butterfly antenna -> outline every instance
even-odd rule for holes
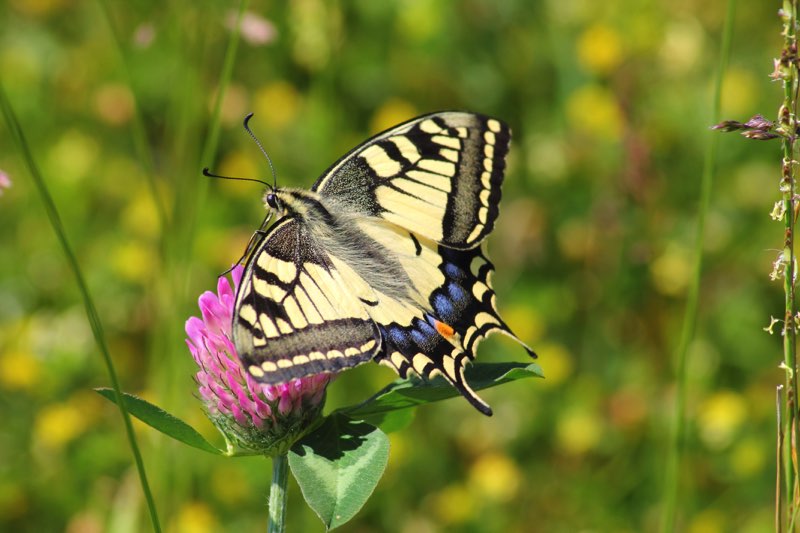
[[[273,176],[274,183],[273,190],[277,188],[277,177],[273,163],[270,157],[259,140],[251,130],[248,124],[254,113],[250,112],[246,116],[243,123],[244,128],[251,137],[255,142],[264,156],[265,156],[269,164],[271,172]]]
[[[261,180],[256,179],[252,178],[236,177],[226,176],[214,174],[209,171],[208,167],[205,167],[202,172],[204,176],[214,178],[233,180],[248,181],[259,183],[267,187],[271,187],[268,183]]]

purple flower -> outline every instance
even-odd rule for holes
[[[195,377],[199,388],[200,397],[206,408],[208,416],[232,444],[246,450],[269,455],[283,452],[297,440],[320,414],[324,403],[326,386],[333,377],[329,374],[312,375],[276,385],[269,385],[258,382],[243,370],[231,339],[231,328],[235,294],[241,280],[243,268],[237,265],[232,271],[233,289],[226,277],[219,277],[216,294],[208,290],[199,297],[199,305],[202,318],[191,317],[186,321],[187,344],[199,369]]]

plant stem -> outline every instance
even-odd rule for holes
[[[268,533],[284,533],[285,529],[285,515],[287,500],[288,462],[288,457],[286,453],[282,453],[272,458],[272,479],[269,498],[269,514]]]
[[[32,177],[53,230],[65,256],[81,295],[87,316],[95,341],[104,361],[114,393],[137,470],[154,531],[160,533],[161,529],[153,496],[148,482],[142,457],[136,438],[129,413],[125,405],[115,368],[108,347],[100,318],[76,255],[68,239],[55,203],[35,161],[18,119],[1,84],[0,87],[0,107],[12,137],[17,145]]]
[[[797,138],[797,120],[796,116],[798,81],[796,24],[797,20],[797,0],[784,0],[782,10],[784,42],[779,68],[783,78],[784,100],[779,112],[779,127],[784,133],[782,143],[783,151],[782,174],[780,185],[784,210],[784,244],[782,254],[784,270],[785,313],[784,317],[783,340],[784,364],[786,372],[786,387],[783,432],[784,436],[783,467],[787,518],[795,516],[797,504],[797,460],[795,448],[798,441],[797,408],[796,328],[796,313],[795,284],[796,270],[794,246],[794,230],[796,218],[796,185],[794,177],[795,163],[794,151]],[[789,528],[794,529],[793,524],[789,521]]]
[[[695,232],[695,242],[693,272],[688,291],[680,338],[676,353],[676,397],[674,411],[675,419],[668,452],[662,498],[664,505],[660,529],[661,533],[670,533],[674,531],[679,507],[678,503],[680,472],[686,429],[686,413],[688,372],[686,363],[688,350],[693,338],[697,319],[701,278],[702,272],[706,214],[709,209],[718,142],[718,136],[712,134],[705,153],[697,221]],[[723,28],[720,58],[717,69],[713,97],[711,124],[718,123],[721,105],[722,81],[730,53],[730,46],[735,6],[735,0],[728,0],[725,21]]]

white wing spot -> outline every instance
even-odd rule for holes
[[[306,327],[308,323],[298,305],[297,300],[289,296],[284,302],[284,310],[292,323],[296,329],[302,329]]]
[[[496,138],[494,133],[490,131],[486,131],[485,133],[484,131],[484,138],[485,142],[491,145],[494,145],[496,141]]]
[[[432,137],[432,141],[443,146],[454,149],[459,150],[461,149],[461,141],[456,137],[441,135],[436,135]]]
[[[275,273],[279,280],[285,283],[290,283],[295,280],[297,272],[296,267],[294,263],[280,260],[275,260],[275,265],[269,270]]]
[[[472,291],[474,296],[478,301],[482,301],[484,295],[489,289],[484,283],[480,282],[476,282],[472,287]]]
[[[413,356],[412,361],[412,366],[416,372],[422,374],[423,370],[427,364],[432,362],[430,358],[425,355],[421,353],[418,353]]]
[[[499,132],[501,129],[501,125],[498,120],[492,119],[487,120],[487,125],[490,130],[494,132]]]
[[[239,310],[239,317],[252,326],[256,324],[257,318],[257,314],[253,306],[249,304],[243,304]]]
[[[423,159],[418,164],[418,168],[440,174],[441,175],[450,177],[455,175],[455,166],[453,163],[428,159]]]
[[[425,202],[443,207],[447,205],[448,194],[436,188],[429,187],[411,180],[403,179],[395,179],[392,183],[401,190]]]
[[[389,177],[395,175],[401,171],[402,167],[400,163],[392,158],[378,145],[371,145],[362,151],[359,156],[363,158],[375,173],[380,177]]]
[[[364,353],[368,352],[372,350],[376,344],[376,340],[375,339],[371,339],[359,347],[360,353]]]
[[[406,136],[395,136],[388,139],[388,140],[394,143],[404,158],[410,161],[412,164],[417,162],[421,157],[417,148]]]
[[[455,364],[454,360],[450,357],[444,357],[442,361],[442,366],[443,364],[444,371],[448,377],[455,381],[456,379],[456,373]]]
[[[477,224],[468,237],[466,242],[473,242],[480,235],[484,228],[484,224]]]
[[[423,132],[427,133],[432,134],[440,133],[443,129],[437,125],[432,119],[427,119],[420,123],[420,128]]]
[[[271,257],[267,252],[263,252],[258,255],[256,261],[257,265],[264,270],[270,270],[270,261]]]
[[[483,186],[487,189],[491,189],[491,173],[488,171],[484,171],[481,176],[481,182]]]
[[[345,357],[352,357],[357,356],[360,354],[359,350],[353,347],[349,347],[344,350]]]
[[[276,321],[279,331],[283,334],[288,334],[293,332],[293,329],[290,323],[283,319],[279,318]]]
[[[497,325],[497,320],[493,316],[486,312],[480,312],[475,318],[475,325],[480,328],[487,324],[492,325]]]
[[[306,293],[302,286],[295,291],[294,295],[302,312],[307,320],[311,324],[320,324],[324,322],[324,320]]]
[[[264,333],[267,338],[273,338],[279,336],[278,330],[275,323],[264,313],[262,313],[259,318],[262,329]]]
[[[439,151],[441,156],[446,159],[453,162],[458,162],[459,153],[455,150],[443,148]]]
[[[401,367],[405,361],[405,359],[401,353],[397,351],[394,351],[390,356],[391,362],[397,369],[401,368]]]
[[[488,216],[488,208],[484,206],[483,206],[479,209],[478,213],[478,217],[480,221],[484,224],[486,224]]]
[[[406,172],[406,176],[425,183],[430,186],[448,193],[452,190],[452,186],[451,179],[447,177],[432,173],[418,170],[411,170]]]
[[[263,370],[259,367],[255,365],[252,365],[248,367],[248,372],[253,376],[256,378],[260,378],[264,376],[265,374]]]

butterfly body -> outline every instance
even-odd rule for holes
[[[237,296],[233,321],[233,340],[244,366],[255,379],[274,384],[315,373],[333,372],[372,360],[391,366],[404,378],[411,371],[427,378],[441,374],[479,410],[488,415],[492,410],[469,387],[462,372],[480,340],[493,330],[513,335],[497,313],[489,278],[493,268],[480,245],[496,220],[510,132],[499,120],[469,113],[447,112],[423,116],[384,132],[351,151],[325,173],[311,189],[274,188],[265,193],[265,205],[279,216],[250,255]]]

